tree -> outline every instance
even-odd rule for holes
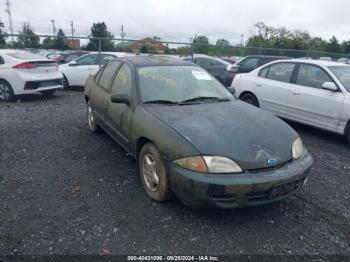
[[[114,36],[107,29],[107,25],[103,22],[99,22],[97,23],[93,23],[93,25],[91,28],[91,37],[100,38],[113,38]],[[113,51],[114,49],[114,45],[111,39],[102,39],[101,42],[101,49],[104,51]],[[98,49],[99,51],[99,40],[97,39],[90,39],[89,43],[84,47],[84,49],[97,51]]]
[[[143,44],[140,49],[140,53],[149,53],[150,52],[149,47],[148,45],[144,44]]]
[[[6,38],[6,36],[3,32],[1,28],[0,29],[0,48],[4,48],[6,45],[5,36]]]
[[[228,40],[224,39],[219,39],[216,41],[216,45],[218,46],[225,47],[230,46],[230,42]]]
[[[200,35],[196,37],[195,38],[193,41],[193,45],[194,53],[200,53],[204,54],[208,53],[209,49],[209,38],[204,35]]]
[[[45,37],[42,43],[41,46],[43,49],[50,49],[54,48],[54,42],[50,37],[46,37],[46,39]]]
[[[31,27],[29,23],[24,23],[22,27],[22,31],[19,32],[20,36],[18,36],[18,40],[16,44],[15,42],[15,46],[21,48],[38,48],[40,45],[40,39],[34,32],[34,28]]]
[[[65,35],[62,29],[60,28],[59,28],[55,39],[54,42],[54,48],[60,50],[64,50],[68,48],[68,46],[64,43]]]
[[[327,42],[326,46],[325,51],[329,52],[338,53],[336,52],[341,52],[341,48],[338,40],[335,36],[331,36],[333,37]]]

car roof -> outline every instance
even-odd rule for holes
[[[249,55],[244,57],[245,58],[253,57],[256,58],[268,58],[281,59],[285,59],[289,58],[289,59],[293,57],[284,56],[280,56],[266,55]]]
[[[132,64],[136,67],[155,66],[194,66],[194,64],[193,63],[182,60],[175,58],[166,57],[154,56],[130,56],[126,57],[121,57],[116,60],[120,60],[128,62]]]
[[[338,65],[350,66],[348,65],[337,62],[324,60],[317,60],[301,59],[293,59],[292,61],[307,63],[311,63],[316,65],[327,66],[340,66]],[[290,63],[290,60],[289,61]]]

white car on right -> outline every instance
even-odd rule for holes
[[[232,88],[236,97],[246,102],[271,112],[279,117],[313,126],[340,134],[345,135],[350,144],[350,65],[342,64],[336,62],[317,60],[309,60],[296,59],[292,60],[280,60],[269,63],[250,72],[245,74],[240,74],[235,77],[232,83]]]

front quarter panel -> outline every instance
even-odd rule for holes
[[[131,133],[132,147],[132,151],[137,158],[138,153],[137,150],[137,144],[140,138],[145,138],[149,140],[155,144],[158,149],[165,164],[167,168],[170,168],[172,162],[177,159],[190,156],[198,155],[200,154],[192,145],[188,140],[179,134],[174,130],[170,127],[148,112],[144,107],[140,106],[135,109],[133,120]]]
[[[347,132],[346,128],[350,128],[350,93],[346,93],[345,96],[344,102],[339,121],[339,123],[337,131],[340,134],[345,134],[346,130]]]

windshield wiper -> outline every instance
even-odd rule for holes
[[[177,102],[168,100],[150,100],[152,101],[147,101],[143,103],[146,104],[163,104],[174,105],[178,104]]]
[[[190,99],[184,100],[178,103],[179,104],[185,104],[194,102],[209,101],[220,102],[229,101],[232,99],[226,98],[214,97],[200,96],[199,97],[195,97]]]

